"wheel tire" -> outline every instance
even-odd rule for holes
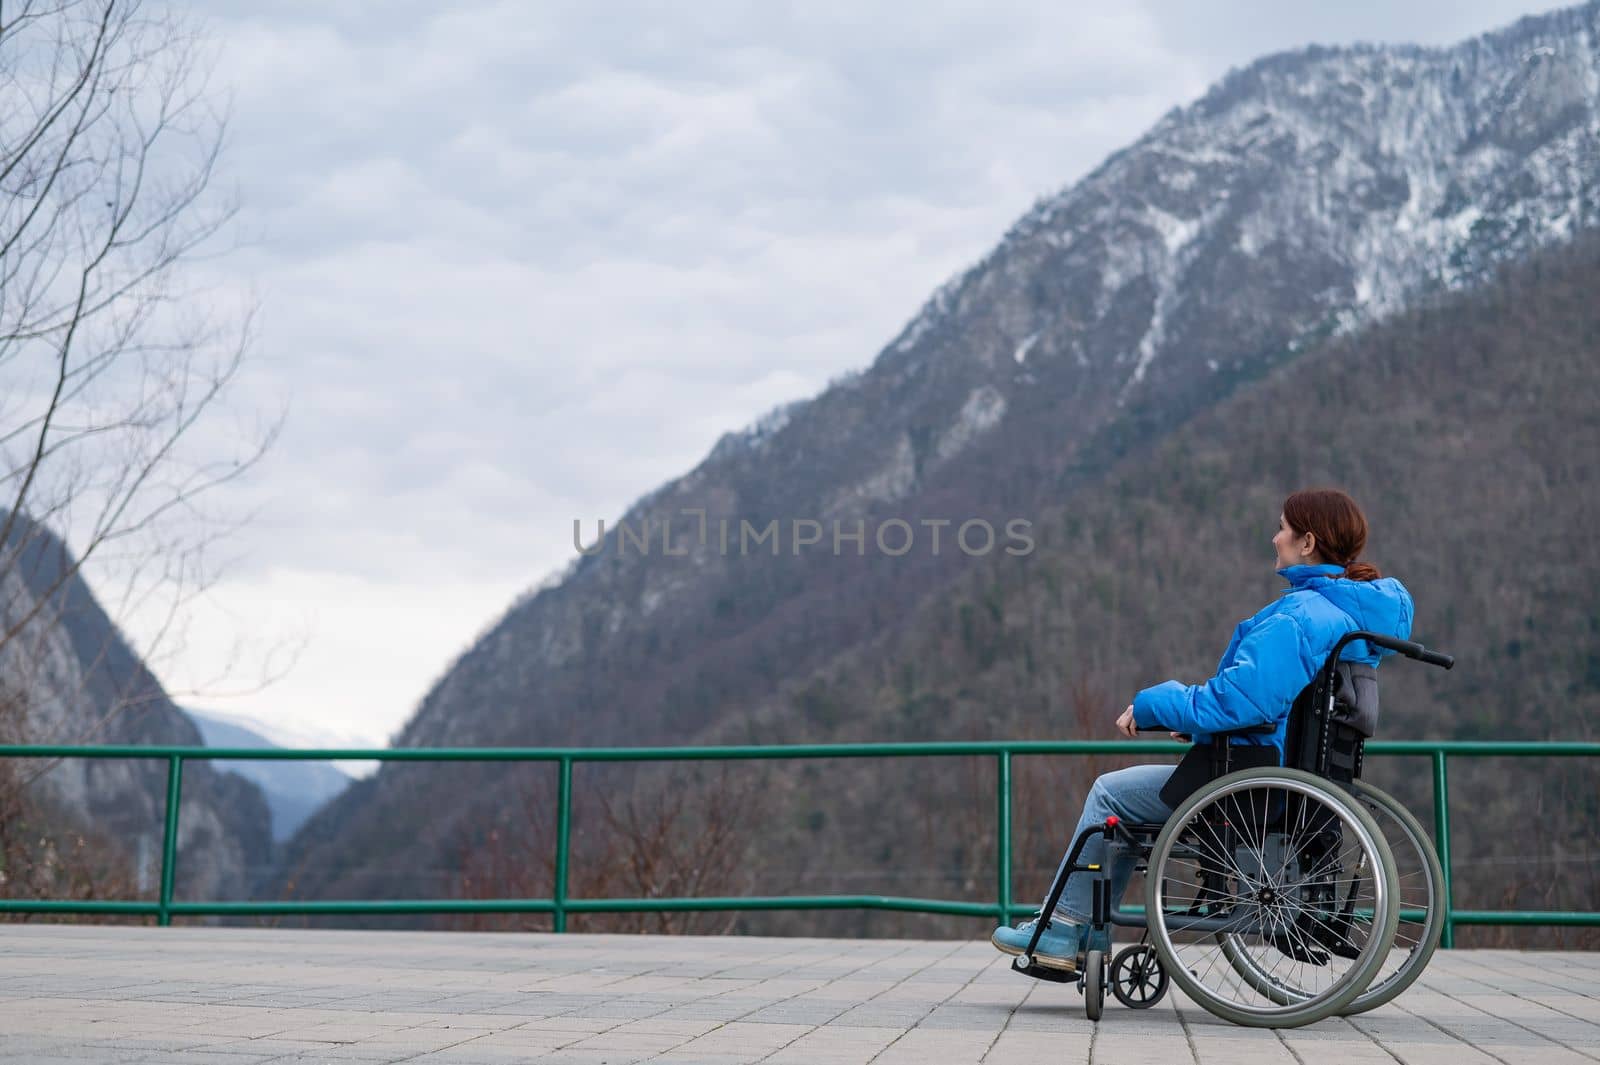
[[[1214,780],[1183,802],[1166,823],[1149,853],[1146,887],[1146,911],[1150,937],[1165,970],[1187,995],[1216,1016],[1244,1026],[1278,1028],[1299,1027],[1342,1012],[1362,993],[1382,965],[1393,938],[1398,919],[1397,876],[1393,857],[1381,829],[1369,813],[1336,785],[1310,773],[1288,768],[1269,767],[1239,771]],[[1323,994],[1281,1002],[1259,987],[1253,988],[1272,1005],[1252,1008],[1225,1000],[1205,986],[1178,955],[1167,929],[1162,905],[1166,863],[1178,844],[1178,838],[1200,808],[1228,795],[1266,787],[1277,787],[1315,800],[1340,811],[1364,851],[1375,859],[1381,876],[1374,876],[1375,899],[1372,931],[1353,965]]]
[[[1089,950],[1086,957],[1084,990],[1086,1015],[1090,1021],[1098,1021],[1102,1015],[1104,999],[1106,966],[1105,954],[1099,950]]]
[[[1351,788],[1359,798],[1380,807],[1397,822],[1401,833],[1418,854],[1427,891],[1426,914],[1421,935],[1411,954],[1393,974],[1378,978],[1342,1012],[1347,1016],[1368,1011],[1391,1001],[1413,983],[1426,967],[1439,943],[1445,917],[1443,869],[1435,849],[1424,827],[1407,809],[1389,794],[1358,779]],[[1397,908],[1406,901],[1400,895],[1396,895]]]
[[[1145,1009],[1153,1007],[1164,998],[1170,986],[1170,979],[1155,949],[1147,944],[1138,944],[1126,948],[1117,954],[1111,963],[1109,981],[1112,992],[1119,1002],[1130,1009]]]

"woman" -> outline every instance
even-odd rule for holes
[[[1174,737],[1209,746],[1211,734],[1270,723],[1277,726],[1273,734],[1231,738],[1234,744],[1271,743],[1276,764],[1281,764],[1290,705],[1344,634],[1360,629],[1407,639],[1414,611],[1410,595],[1396,578],[1382,578],[1375,566],[1357,560],[1367,541],[1368,525],[1358,505],[1341,490],[1298,491],[1285,501],[1272,542],[1276,550],[1276,571],[1291,583],[1278,599],[1238,625],[1213,679],[1200,686],[1170,681],[1142,690],[1116,721],[1117,730],[1132,738],[1141,727],[1172,729]],[[1106,774],[1096,779],[1069,844],[1084,829],[1113,815],[1127,822],[1163,823],[1184,796],[1167,787],[1175,769],[1170,765],[1141,765]],[[1032,956],[1039,966],[1073,972],[1081,950],[1110,947],[1107,941],[1089,943],[1092,876],[1072,876]],[[1005,954],[1019,955],[1028,947],[1037,917],[1014,928],[997,928],[992,943]],[[1120,902],[1136,861],[1129,855],[1116,862],[1111,872],[1111,900]],[[1379,656],[1391,653],[1359,641],[1346,646],[1340,658],[1376,666]],[[1105,840],[1093,835],[1080,853],[1080,864],[1099,863],[1105,859]]]

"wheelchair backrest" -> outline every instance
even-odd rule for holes
[[[1375,734],[1379,707],[1376,669],[1371,666],[1342,660],[1337,663],[1332,677],[1333,689],[1331,696],[1323,687],[1325,676],[1322,671],[1298,694],[1291,708],[1286,733],[1285,764],[1342,782],[1347,782],[1360,776],[1365,740]]]

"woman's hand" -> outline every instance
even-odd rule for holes
[[[1116,729],[1129,738],[1137,737],[1137,727],[1134,720],[1133,707],[1131,703],[1116,721]]]

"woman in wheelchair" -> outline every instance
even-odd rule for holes
[[[1111,817],[1130,824],[1162,824],[1193,793],[1211,779],[1209,754],[1214,734],[1254,730],[1227,738],[1231,769],[1283,765],[1289,709],[1342,637],[1357,630],[1406,641],[1412,628],[1413,602],[1403,584],[1358,559],[1367,542],[1368,524],[1358,505],[1341,490],[1308,490],[1294,493],[1284,502],[1272,543],[1276,551],[1276,572],[1290,583],[1281,596],[1238,625],[1212,679],[1198,686],[1169,681],[1140,691],[1115,723],[1120,733],[1132,737],[1141,729],[1161,728],[1195,744],[1180,765],[1140,765],[1106,774],[1096,779],[1070,843]],[[1089,950],[1109,951],[1109,929],[1092,929],[1094,876],[1071,875],[1029,957],[1033,966],[1072,974]],[[1109,858],[1109,904],[1117,907],[1138,862],[1132,849],[1109,847],[1105,835],[1093,833],[1084,842],[1075,867],[1097,866]],[[1020,926],[996,928],[991,941],[1002,952],[1016,956],[1028,951],[1046,908]],[[1340,659],[1373,666],[1392,651],[1358,640],[1345,646]],[[1325,964],[1327,955],[1315,942],[1283,944],[1282,950],[1312,964]]]

